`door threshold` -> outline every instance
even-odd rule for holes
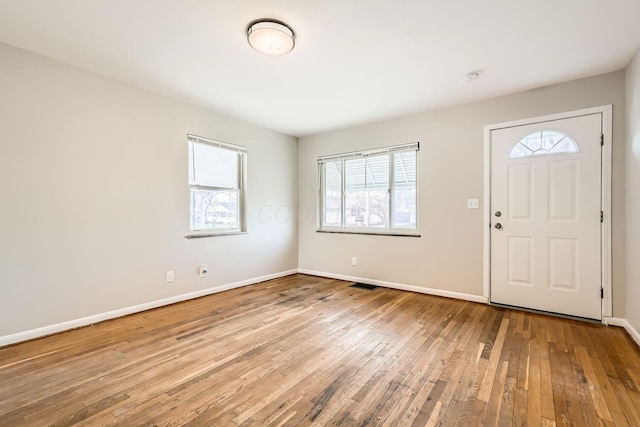
[[[596,324],[603,324],[602,320],[588,318],[577,316],[534,309],[492,302],[490,302],[491,307],[492,306],[519,311],[523,311],[531,313],[544,315],[566,319]]]

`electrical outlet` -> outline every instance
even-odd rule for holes
[[[479,199],[469,199],[467,200],[468,204],[468,209],[478,209],[479,207]]]
[[[207,276],[207,272],[208,270],[206,265],[201,265],[199,269],[199,277],[202,278],[206,277]]]
[[[169,283],[174,282],[175,278],[174,271],[167,271],[166,274],[166,283]]]
[[[357,257],[352,257],[352,262],[351,260],[352,266],[356,266],[358,265],[357,261]]]

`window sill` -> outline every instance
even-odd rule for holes
[[[210,237],[218,237],[223,236],[236,235],[247,234],[247,231],[228,231],[226,232],[210,232],[196,233],[188,234],[184,236],[187,239],[194,239]]]
[[[341,234],[368,235],[384,236],[405,237],[421,237],[420,232],[404,232],[398,231],[394,232],[378,231],[366,231],[344,230],[332,230],[320,229],[315,231],[318,233]]]

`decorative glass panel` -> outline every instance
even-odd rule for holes
[[[510,159],[520,158],[529,156],[555,154],[576,153],[579,151],[577,143],[570,137],[562,132],[546,130],[533,133],[520,140],[513,148],[510,154]]]

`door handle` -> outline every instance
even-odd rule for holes
[[[501,230],[502,228],[502,227],[501,223],[497,223],[496,222],[495,227],[497,230]]]

